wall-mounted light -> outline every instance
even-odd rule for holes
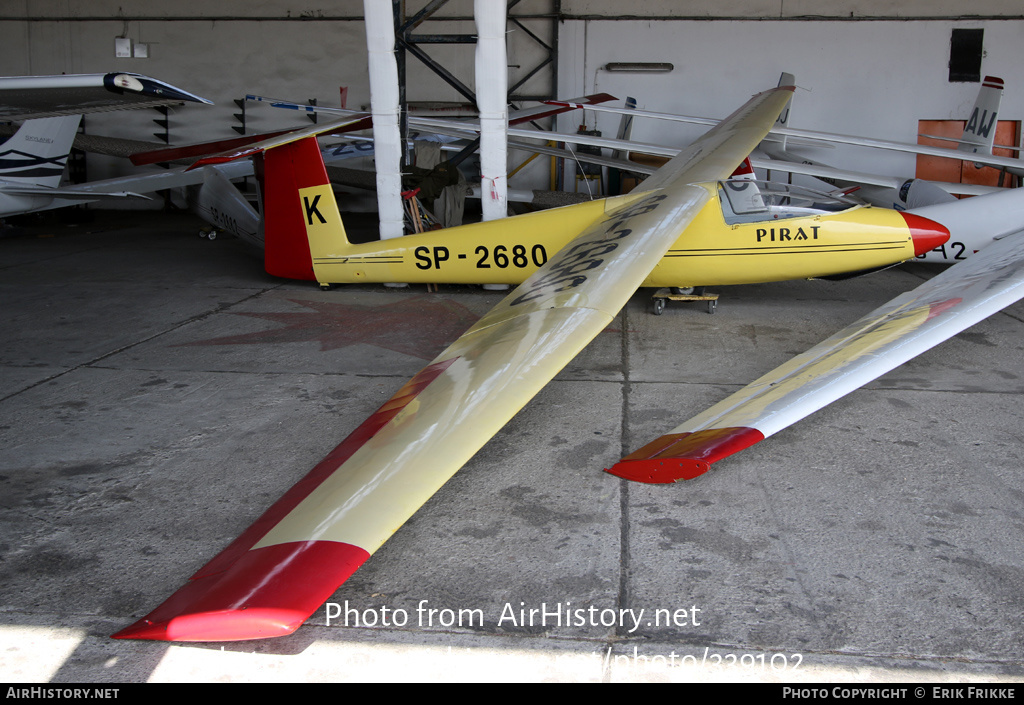
[[[651,73],[670,72],[674,70],[674,65],[670,63],[630,62],[613,62],[605,65],[605,70],[611,72],[624,72]]]

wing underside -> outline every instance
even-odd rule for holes
[[[727,177],[769,129],[784,104],[788,90],[761,93],[688,152],[667,165],[667,175],[651,189],[609,207],[604,216],[569,243],[417,375],[235,541],[154,612],[114,637],[196,641],[252,639],[287,634],[295,629],[578,352],[610,322],[714,191],[702,181]]]
[[[156,79],[132,73],[0,77],[0,120],[23,120],[36,118],[99,112],[139,107],[154,107],[191,102],[210,104],[208,100]]]
[[[651,483],[664,483],[693,478],[708,471],[711,463],[738,452],[792,424],[1024,297],[1024,230],[1001,239],[911,291],[901,295],[806,352],[794,358],[734,394],[623,459],[607,472],[628,479]]]

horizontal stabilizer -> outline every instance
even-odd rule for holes
[[[295,133],[302,132],[295,140],[309,134],[301,128],[294,130],[283,130],[242,137],[150,151],[133,154],[130,158],[135,166],[187,159],[195,159],[228,153],[241,152],[245,148],[267,140]],[[314,126],[315,134],[335,134],[372,128],[372,120],[364,113],[355,113],[352,119],[341,120],[326,126],[330,129]],[[251,154],[263,148],[255,148]]]
[[[132,199],[152,200],[148,195],[127,191],[109,192],[92,191],[73,188],[55,188],[0,185],[0,193],[11,195],[32,196],[45,196],[59,199],[92,201],[108,199],[113,200]]]
[[[367,114],[361,113],[349,118],[322,125],[313,125],[304,128],[262,136],[263,139],[219,153],[204,157],[193,164],[189,169],[195,169],[203,166],[226,163],[251,156],[270,149],[299,141],[308,137],[360,129],[371,118]]]

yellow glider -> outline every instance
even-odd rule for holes
[[[760,281],[800,276],[816,253],[844,249],[851,258],[841,272],[892,263],[914,256],[915,237],[903,219],[866,208],[835,220],[788,221],[785,240],[778,222],[759,236],[757,223],[721,224],[720,185],[768,132],[793,89],[785,86],[758,95],[666,165],[631,195],[539,214],[366,245],[348,244],[314,139],[307,134],[268,142],[258,170],[264,172],[268,272],[327,283],[346,281],[484,281],[523,282],[498,305],[412,379],[247,530],[162,605],[114,637],[183,641],[223,641],[281,636],[293,632],[434,493],[616,316],[639,286],[660,283],[680,261],[696,272],[717,257],[760,259]],[[696,273],[694,279],[672,280],[674,286],[704,283]],[[874,240],[863,239],[862,230],[875,230]],[[868,228],[853,227],[867,213]],[[706,217],[713,224],[693,230]],[[665,257],[675,247],[681,256]]]

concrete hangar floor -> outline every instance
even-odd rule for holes
[[[630,485],[601,469],[935,272],[916,264],[845,282],[806,281],[724,288],[715,316],[700,305],[670,303],[663,316],[651,315],[650,291],[639,291],[616,320],[344,585],[309,621],[292,636],[257,643],[181,644],[110,640],[109,636],[153,609],[226,545],[430,359],[503,296],[473,287],[407,288],[344,286],[330,290],[270,278],[234,239],[200,240],[197,222],[184,215],[98,212],[93,222],[71,227],[54,218],[7,232],[0,239],[2,366],[0,402],[0,680],[11,682],[282,681],[296,680],[696,681],[1012,681],[1024,674],[1024,431],[1024,304],[1012,307],[773,438],[714,466],[702,478],[669,486]]]

